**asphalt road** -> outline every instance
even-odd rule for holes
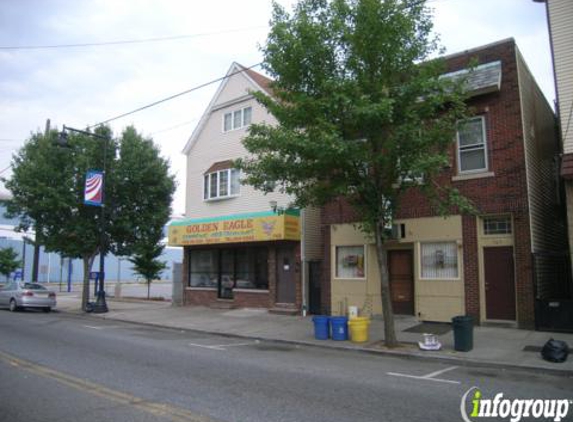
[[[462,397],[471,387],[478,386],[484,398],[501,392],[507,398],[573,399],[573,380],[569,378],[524,372],[492,370],[485,368],[455,367],[438,363],[267,342],[261,342],[135,325],[58,313],[47,314],[31,311],[16,313],[0,310],[0,421],[50,422],[107,421],[235,421],[239,422],[268,421],[461,421],[460,408]],[[573,420],[572,406],[564,420]]]

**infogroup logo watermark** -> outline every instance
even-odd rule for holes
[[[568,399],[512,399],[504,398],[504,393],[497,393],[491,398],[485,398],[479,388],[474,386],[464,393],[461,400],[460,409],[462,419],[466,422],[475,422],[480,420],[480,418],[497,418],[501,420],[508,420],[512,422],[519,422],[524,418],[531,420],[530,418],[558,422],[562,421],[569,413],[570,408],[573,407],[573,401]]]

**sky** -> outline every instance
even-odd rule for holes
[[[208,0],[0,0],[0,176],[9,177],[11,157],[33,133],[44,130],[47,118],[51,120],[51,127],[61,129],[62,125],[82,129],[224,76],[233,61],[248,67],[263,60],[259,47],[265,43],[272,5],[270,0]],[[549,102],[553,105],[555,93],[545,5],[528,0],[427,0],[434,13],[434,30],[448,55],[511,37],[515,39],[530,69]],[[152,137],[170,163],[178,185],[173,204],[174,214],[183,214],[185,201],[185,161],[182,150],[219,84],[212,84],[183,96],[109,123],[116,134],[131,124],[146,136]],[[182,37],[170,40],[97,46],[47,48],[13,48],[26,47],[102,43],[130,40],[146,40],[166,37]],[[295,0],[278,0],[280,4],[290,9]]]

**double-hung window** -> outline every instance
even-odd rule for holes
[[[465,173],[472,173],[485,172],[488,170],[487,145],[485,126],[485,118],[480,116],[463,121],[458,124],[457,137],[458,163],[458,170],[460,174]]]
[[[228,168],[219,169],[216,162],[204,175],[203,188],[203,200],[212,200],[238,196],[240,192],[240,172],[238,169]]]
[[[241,109],[235,110],[224,114],[223,121],[223,131],[225,132],[242,128],[250,125],[252,118],[252,107],[246,107]]]

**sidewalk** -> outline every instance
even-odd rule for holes
[[[413,317],[396,317],[396,329],[399,341],[404,344],[400,348],[388,349],[383,346],[383,321],[374,319],[371,324],[369,332],[370,337],[367,343],[357,344],[349,341],[315,340],[312,317],[274,315],[263,309],[246,309],[224,310],[201,307],[173,307],[170,302],[151,302],[136,300],[124,301],[108,299],[109,312],[104,314],[83,314],[80,310],[80,297],[76,294],[60,294],[58,298],[58,310],[62,312],[89,315],[89,317],[120,321],[230,336],[292,343],[323,347],[393,355],[410,358],[439,360],[456,365],[471,365],[502,368],[514,368],[556,373],[562,375],[573,376],[573,353],[565,363],[553,363],[543,360],[540,355],[541,348],[548,339],[553,338],[566,341],[573,349],[573,334],[554,333],[492,327],[474,327],[474,348],[469,352],[456,352],[454,348],[453,331],[437,336],[444,347],[438,352],[420,351],[416,343],[422,340],[422,334],[402,331],[419,324]]]

